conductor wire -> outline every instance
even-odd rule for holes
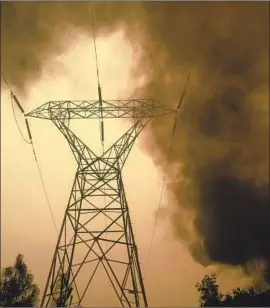
[[[95,55],[96,69],[98,84],[99,87],[100,85],[99,71],[98,60],[97,49],[96,44],[95,27],[94,15],[93,10],[92,1],[90,1],[91,16],[92,22],[92,30],[94,45]]]
[[[41,171],[40,166],[38,162],[36,153],[33,142],[29,124],[24,112],[24,111],[16,96],[13,92],[10,86],[4,76],[1,74],[4,81],[10,91],[11,103],[14,119],[18,130],[22,138],[26,143],[31,145],[32,147],[33,152],[35,161],[38,169],[39,175],[42,185],[46,199],[47,205],[49,207],[50,213],[56,233],[57,233],[58,236],[58,232],[54,216],[52,210],[51,204],[50,204],[47,191],[45,185],[43,177]],[[15,111],[14,104],[14,99],[24,117],[27,130],[28,131],[29,141],[27,140],[23,134],[18,122]]]
[[[181,95],[176,111],[176,113],[173,128],[171,141],[170,142],[168,155],[166,168],[165,169],[165,174],[163,183],[159,202],[155,219],[153,232],[151,237],[149,250],[146,263],[147,262],[148,263],[150,256],[152,248],[154,238],[158,219],[159,213],[160,210],[163,197],[164,190],[166,182],[168,169],[170,163],[173,147],[173,142],[175,138],[176,129],[177,125],[178,115],[183,102],[186,94],[187,92],[187,86],[190,78],[190,74],[189,72],[184,90]]]

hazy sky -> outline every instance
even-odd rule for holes
[[[215,269],[212,267],[204,268],[193,260],[186,246],[180,240],[176,241],[170,234],[170,225],[165,215],[159,219],[150,260],[146,263],[154,219],[160,196],[165,166],[159,161],[158,169],[152,159],[143,149],[142,145],[146,142],[153,144],[152,134],[146,129],[135,145],[124,169],[124,181],[142,268],[149,305],[158,306],[195,305],[199,302],[195,284],[206,273]],[[2,248],[3,266],[10,265],[18,253],[23,253],[27,263],[35,275],[35,279],[42,291],[51,261],[56,242],[56,235],[30,146],[21,139],[15,124],[10,103],[10,93],[2,82],[1,89],[1,130],[2,222]],[[29,87],[24,84],[26,92],[24,97],[17,92],[18,98],[23,97],[22,104],[27,112],[50,100],[74,99],[97,99],[97,85],[94,66],[93,42],[87,37],[81,35],[74,29],[65,39],[66,52],[53,57],[43,63],[41,78],[31,83]],[[34,143],[51,204],[59,228],[61,223],[71,187],[75,169],[75,163],[65,139],[49,121],[30,119]],[[98,46],[101,81],[104,99],[126,99],[135,91],[144,86],[145,78],[135,78],[134,71],[141,51],[139,45],[131,47],[121,30],[97,41]],[[118,303],[108,289],[108,283],[101,278],[95,287],[89,289],[85,304],[89,306],[100,305],[117,305]],[[246,277],[242,282],[240,272],[232,269],[220,272],[219,280],[224,290],[247,283]],[[88,141],[95,150],[100,150],[99,134],[97,122],[87,126],[87,130],[82,130],[82,126],[78,125],[78,130]],[[110,142],[127,127],[129,123],[118,120],[105,127],[106,142]],[[156,136],[172,131],[173,116],[167,116],[166,129],[156,129]],[[169,76],[154,75],[161,82],[174,83],[173,69]],[[172,195],[165,191],[162,207],[166,207],[174,201]],[[20,125],[26,134],[23,119],[16,108]],[[186,78],[187,68],[184,74],[178,74],[175,83]],[[156,96],[160,90],[159,83],[154,83]],[[210,135],[208,141],[211,146],[216,145]],[[172,101],[168,88],[163,94],[167,93],[171,105]],[[162,60],[161,67],[155,65],[155,69],[163,71]],[[205,46],[205,53],[209,55],[209,62],[211,55]],[[169,134],[162,139],[167,141],[171,137]],[[196,146],[193,155],[199,160],[200,156],[196,157]],[[218,115],[224,116],[223,108]],[[12,67],[10,58],[7,67]],[[164,213],[170,215],[170,208]],[[195,89],[199,87],[195,79]],[[149,55],[154,62],[158,60]],[[191,135],[187,134],[185,142]],[[161,97],[152,97],[158,100]],[[179,71],[179,67],[173,66]],[[15,70],[11,70],[13,75]]]
[[[10,92],[2,85],[1,99],[2,103],[1,121],[2,125],[2,159],[1,163],[2,189],[2,246],[3,266],[10,265],[18,253],[22,253],[34,274],[37,284],[43,289],[56,241],[56,236],[32,152],[31,146],[27,144],[21,139],[14,120],[10,100]],[[150,157],[143,152],[138,139],[124,170],[124,181],[136,238],[139,249],[148,298],[151,305],[162,305],[195,304],[197,300],[194,284],[201,278],[204,272],[202,268],[193,262],[184,248],[173,242],[168,231],[167,221],[163,219],[159,221],[150,259],[146,265],[150,240],[153,230],[154,215],[157,208],[163,179],[161,170],[157,170]],[[94,58],[92,41],[84,37],[70,37],[70,48],[61,57],[53,58],[51,64],[44,68],[43,77],[28,89],[26,98],[21,102],[27,112],[50,100],[71,99],[97,99],[97,85],[95,72],[92,68]],[[34,119],[30,119],[30,123],[35,147],[54,214],[59,230],[70,191],[76,165],[65,140],[51,122]],[[130,79],[130,71],[135,62],[132,48],[124,41],[122,32],[116,32],[104,40],[98,41],[101,81],[105,99],[128,98],[135,84],[142,81]],[[98,123],[83,123],[78,130],[96,150],[100,150]],[[119,119],[105,126],[105,142],[110,143],[130,126]],[[113,296],[105,297],[100,297],[93,293],[101,293],[101,281],[98,288],[89,289],[88,305],[118,305]],[[19,123],[26,137],[27,136],[22,116],[15,106]],[[105,283],[103,292],[110,286]],[[119,78],[113,78],[116,71]],[[167,200],[165,192],[163,203]],[[20,93],[16,94],[20,100]],[[148,138],[147,131],[144,138]],[[83,127],[89,128],[82,131]]]

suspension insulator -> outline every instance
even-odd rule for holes
[[[32,141],[32,137],[29,124],[27,118],[25,118],[25,121],[28,133],[30,141],[31,139]]]
[[[99,86],[98,87],[98,91],[99,101],[101,104],[102,100],[101,87]]]
[[[16,94],[15,96],[12,92],[12,97],[13,97],[17,105],[23,114],[24,114],[24,110],[18,100],[16,96]]]
[[[102,119],[101,124],[101,140],[103,144],[104,141],[104,123]]]
[[[173,129],[173,135],[174,137],[175,133],[177,122],[177,114],[175,117]]]

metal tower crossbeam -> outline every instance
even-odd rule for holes
[[[52,120],[56,117],[58,120],[79,119],[97,119],[101,118],[105,119],[112,118],[151,118],[163,115],[170,114],[175,111],[161,104],[154,100],[148,99],[143,99],[139,100],[102,100],[102,108],[100,108],[100,101],[93,101],[89,100],[79,101],[52,101],[44,104],[26,115],[29,116],[44,119],[48,119]]]
[[[78,166],[52,262],[42,300],[41,306],[80,306],[98,268],[103,268],[122,306],[135,307],[148,306],[133,232],[121,172],[126,160],[137,137],[152,117],[176,112],[152,100],[130,100],[122,101],[109,101],[83,101],[67,101],[49,102],[27,114],[27,116],[51,120],[65,137],[72,151]],[[134,122],[131,128],[125,133],[109,148],[102,155],[98,156],[77,136],[69,128],[70,119],[97,119],[99,118],[132,118]],[[104,217],[109,223],[104,227]]]

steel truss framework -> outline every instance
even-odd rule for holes
[[[136,138],[152,117],[169,114],[175,111],[152,100],[133,100],[123,101],[116,100],[112,101],[67,101],[49,102],[27,114],[27,116],[51,120],[65,137],[77,161],[77,170],[53,258],[43,296],[41,306],[80,306],[98,268],[103,268],[122,306],[137,307],[148,306],[133,231],[121,173],[123,167]],[[130,118],[133,122],[131,128],[125,133],[108,149],[102,155],[98,156],[77,136],[72,132],[69,126],[71,119],[92,119],[95,118],[105,119],[110,118]]]

